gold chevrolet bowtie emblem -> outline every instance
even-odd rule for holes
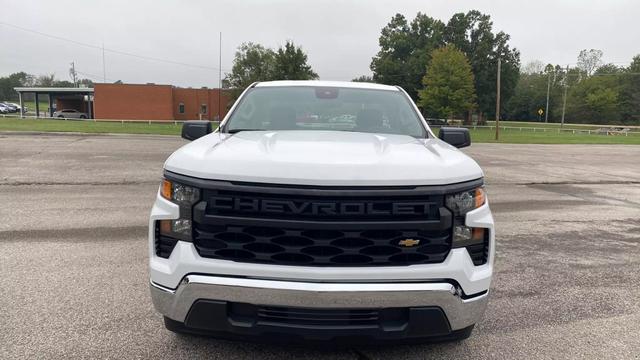
[[[403,239],[398,242],[398,245],[405,247],[412,247],[419,244],[420,242],[420,240],[416,239]]]

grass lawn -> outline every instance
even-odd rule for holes
[[[166,124],[156,123],[149,124],[145,122],[135,123],[76,121],[34,119],[0,118],[0,131],[27,131],[60,132],[109,133],[179,135],[181,130],[181,124],[175,125],[171,122]],[[545,132],[535,132],[525,129],[521,131],[517,129],[500,129],[500,143],[528,143],[551,144],[635,144],[640,145],[640,134],[618,135],[607,135],[565,132],[558,133],[556,124],[547,124],[550,130]],[[475,130],[471,129],[472,142],[484,143],[489,142],[495,142],[495,129],[482,128]],[[437,135],[438,130],[434,129]]]
[[[23,105],[27,107],[28,111],[31,112],[35,113],[35,101],[31,100],[29,101],[25,100],[24,102],[23,100]],[[48,101],[45,96],[45,100],[39,99],[39,108],[41,112],[43,112],[47,111],[48,105],[49,107]],[[19,101],[17,100],[6,100],[8,102],[14,103],[19,105]],[[4,102],[5,100],[0,100],[0,102]]]
[[[598,134],[574,133],[565,131],[558,133],[558,131],[551,130],[544,132],[539,131],[535,132],[528,130],[519,131],[518,129],[500,129],[500,143],[545,144],[633,144],[640,145],[640,134],[629,134],[628,136],[620,135],[606,135]],[[482,129],[470,130],[471,134],[472,142],[484,143],[489,142],[495,143],[495,129],[490,129],[484,128]]]
[[[155,123],[149,124],[145,122],[135,123],[105,122],[58,120],[32,119],[6,118],[0,118],[0,131],[30,131],[53,132],[72,132],[95,133],[117,133],[146,134],[179,135],[181,130],[181,124],[174,125],[173,122],[165,124],[159,123]]]
[[[28,111],[33,112],[35,112],[36,107],[35,105],[35,101],[23,101],[23,104],[27,107]],[[47,111],[49,105],[47,100],[42,101],[44,100],[39,99],[39,107],[40,111]],[[15,103],[19,104],[19,102],[15,100]]]
[[[516,121],[500,121],[500,126],[524,128],[539,128],[556,129],[560,128],[560,123],[529,122]],[[596,130],[601,128],[616,127],[630,128],[634,131],[640,131],[640,126],[620,125],[610,125],[606,124],[602,125],[594,124],[567,124],[565,123],[563,127],[565,129],[588,130]],[[487,126],[495,126],[495,121],[487,121]]]

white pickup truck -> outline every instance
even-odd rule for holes
[[[235,339],[266,339],[270,341],[390,342],[463,339],[469,336],[486,309],[494,258],[494,224],[483,185],[483,173],[478,164],[457,149],[471,144],[467,129],[442,128],[436,137],[408,95],[400,87],[363,83],[312,81],[278,81],[253,84],[243,92],[215,132],[208,121],[185,122],[182,137],[192,141],[172,154],[164,164],[164,177],[150,215],[149,244],[151,295],[155,307],[164,317],[165,325],[170,331],[202,334]]]

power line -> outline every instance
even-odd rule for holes
[[[55,35],[49,34],[35,30],[0,21],[0,25],[2,25],[23,31],[39,35],[45,37],[74,44],[77,45],[112,53],[146,60],[166,63],[188,67],[196,68],[214,71],[224,70],[225,71],[229,71],[229,69],[222,69],[218,67],[207,66],[187,63],[171,60],[136,54],[113,49],[105,48],[104,47],[82,42],[75,40]]]

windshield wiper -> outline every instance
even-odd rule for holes
[[[258,129],[242,128],[239,128],[235,129],[231,129],[226,132],[232,134],[237,133],[243,131],[265,131],[265,129]]]

